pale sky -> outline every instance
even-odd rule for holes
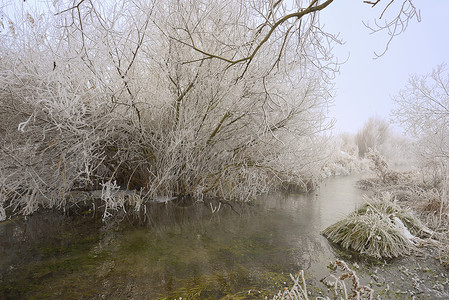
[[[375,50],[378,54],[383,51],[388,38],[385,32],[373,34],[363,25],[362,21],[369,21],[370,24],[374,24],[373,20],[378,16],[380,7],[376,10],[359,0],[336,0],[321,13],[321,24],[325,24],[325,29],[330,32],[336,33],[340,32],[340,36],[347,44],[340,46],[336,45],[335,52],[342,60],[350,55],[348,62],[341,67],[340,72],[335,81],[337,94],[330,115],[338,120],[333,133],[347,132],[356,133],[368,118],[374,116],[388,120],[390,119],[390,112],[394,105],[391,97],[397,94],[406,84],[410,74],[429,74],[435,66],[444,62],[449,63],[449,0],[414,0],[415,5],[421,12],[421,22],[412,21],[405,32],[393,39],[386,54],[381,58],[373,59]],[[395,0],[399,5],[403,0]],[[388,1],[381,1],[379,5],[383,3]]]

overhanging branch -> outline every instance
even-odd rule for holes
[[[286,15],[273,24],[268,32],[265,36],[257,45],[250,55],[235,60],[224,57],[217,54],[210,53],[204,50],[197,47],[192,38],[190,44],[174,38],[173,39],[186,45],[205,56],[202,60],[211,59],[218,59],[228,63],[232,66],[233,65],[238,64],[244,62],[250,63],[261,48],[270,38],[279,26],[291,19],[300,19],[305,16],[309,14],[317,12],[322,10],[332,3],[335,0],[328,0],[321,4],[318,4],[319,0],[313,0],[307,8]]]

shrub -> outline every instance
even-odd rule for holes
[[[204,197],[218,197],[228,200],[248,201],[259,194],[287,184],[309,189],[319,171],[321,132],[330,126],[325,114],[330,98],[330,67],[333,61],[328,44],[333,39],[316,28],[317,14],[311,11],[302,17],[279,23],[276,30],[271,31],[264,20],[279,19],[288,12],[284,5],[267,6],[266,2],[202,1],[123,1],[80,1],[75,7],[72,1],[56,1],[33,5],[32,1],[12,2],[0,7],[0,14],[8,26],[0,31],[0,220],[5,218],[4,207],[29,215],[41,206],[66,208],[68,194],[75,190],[108,190],[102,194],[103,208],[113,210],[122,208],[124,199],[116,196],[119,190],[136,190],[146,202],[161,197],[189,195],[197,199]],[[255,27],[254,20],[262,21],[261,26]]]

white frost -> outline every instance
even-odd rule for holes
[[[23,133],[26,126],[29,122],[31,120],[32,116],[31,116],[26,120],[28,121],[22,122],[18,125],[18,131],[22,132]]]
[[[0,207],[0,222],[6,220],[6,213],[5,209],[1,206]]]
[[[399,228],[402,232],[406,238],[412,241],[417,238],[412,234],[411,233],[404,224],[399,218],[395,216],[394,219],[393,217],[395,223]]]

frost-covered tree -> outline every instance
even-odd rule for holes
[[[283,1],[225,1],[219,0],[197,1],[118,1],[37,1],[12,2],[1,7],[0,70],[0,208],[7,206],[27,214],[36,210],[40,205],[65,207],[68,192],[77,189],[100,189],[107,208],[124,206],[123,198],[118,196],[119,189],[134,189],[141,192],[141,199],[152,199],[158,196],[189,195],[199,198],[204,196],[246,200],[269,189],[293,184],[307,189],[319,170],[321,133],[330,125],[325,115],[331,94],[331,80],[337,67],[330,51],[337,39],[320,28],[319,11],[324,9],[334,1],[296,1],[293,6]],[[134,198],[134,204],[142,203]]]
[[[64,205],[65,194],[72,189],[103,188],[106,202],[113,203],[117,187],[141,190],[146,200],[159,196],[188,195],[245,200],[284,183],[299,185],[307,189],[318,162],[316,134],[329,126],[325,114],[330,96],[330,78],[335,66],[327,46],[334,38],[316,29],[319,20],[315,12],[329,4],[307,3],[291,17],[284,20],[287,10],[284,4],[259,1],[254,2],[192,1],[183,2],[163,1],[121,1],[102,3],[91,1],[68,2],[58,1],[44,8],[22,5],[16,10],[22,17],[8,20],[9,28],[3,35],[1,47],[1,153],[2,203],[11,203],[25,213],[31,213],[40,205]]]
[[[406,86],[394,99],[397,105],[397,109],[392,112],[396,120],[406,131],[417,139],[416,149],[422,164],[435,170],[443,176],[447,176],[447,170],[449,162],[449,71],[446,64],[441,64],[434,69],[430,74],[424,75],[415,75],[410,77],[409,82]]]
[[[377,118],[372,117],[364,124],[363,128],[359,130],[355,137],[356,144],[357,144],[360,157],[364,157],[365,154],[369,152],[369,149],[377,150],[383,143],[385,143],[389,135],[389,123],[384,120]]]
[[[387,160],[390,165],[409,165],[414,158],[412,147],[412,141],[409,137],[399,134],[390,128],[390,123],[382,119],[372,117],[366,121],[363,127],[359,130],[354,139],[358,149],[358,153],[359,157],[366,157],[366,155],[370,150],[375,150]]]

